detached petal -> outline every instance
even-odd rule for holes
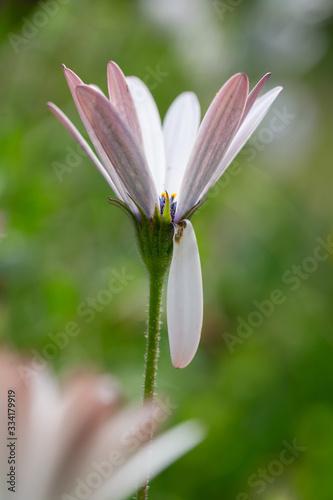
[[[178,368],[182,368],[188,365],[193,358],[197,350],[200,339],[203,317],[203,297],[202,280],[200,260],[198,248],[193,226],[187,219],[179,223],[182,228],[176,227],[173,243],[173,253],[167,289],[167,319],[171,358],[174,367]]]
[[[49,102],[47,105],[49,109],[54,115],[73,137],[100,172],[111,187],[114,192],[118,198],[122,199],[109,174],[99,160],[87,142],[66,115],[54,104]]]
[[[199,196],[214,175],[237,130],[244,111],[248,93],[248,77],[244,74],[236,74],[226,82],[213,101],[206,114],[201,125],[185,172],[180,191],[175,222],[179,221],[189,209],[193,207],[199,200]]]
[[[155,102],[147,86],[137,77],[127,77],[126,79],[135,105],[140,125],[143,138],[144,149],[148,164],[156,186],[159,195],[165,190],[165,155],[163,134],[160,116]]]
[[[202,198],[206,195],[208,191],[217,181],[239,152],[240,151],[266,115],[270,107],[282,90],[282,87],[276,87],[258,99],[257,100],[250,111],[247,117],[242,124],[237,132],[222,161],[215,175],[210,182],[201,193],[200,198]]]
[[[94,89],[86,85],[78,85],[76,91],[78,100],[83,111],[97,141],[112,163],[118,175],[128,192],[134,200],[142,209],[149,218],[153,215],[155,203],[158,203],[158,195],[151,175],[141,148],[138,144],[133,134],[111,102]]]
[[[191,92],[184,92],[175,99],[168,110],[165,117],[163,125],[163,129],[166,153],[166,172],[165,189],[170,195],[174,193],[178,194],[179,192],[182,180],[200,123],[200,106],[196,95]]]
[[[134,134],[138,143],[143,146],[142,136],[138,118],[133,100],[125,76],[117,64],[110,60],[107,67],[108,83],[108,87],[110,100]]]

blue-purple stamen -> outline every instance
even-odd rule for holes
[[[176,196],[176,194],[172,194],[170,197],[170,215],[172,222],[174,219],[177,205],[177,201],[174,201]],[[160,197],[159,196],[160,206],[160,213],[161,217],[163,215],[166,203],[166,193],[162,193]]]

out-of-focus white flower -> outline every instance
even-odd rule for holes
[[[151,478],[203,439],[202,427],[196,422],[186,422],[166,432],[149,443],[151,432],[170,415],[170,405],[156,402],[153,408],[149,405],[133,408],[123,407],[117,383],[112,377],[84,372],[71,375],[61,386],[49,371],[34,371],[29,362],[7,351],[0,352],[0,395],[1,401],[0,426],[2,439],[0,449],[0,466],[2,473],[0,485],[0,500],[16,499],[21,500],[120,500],[125,499],[144,483],[148,473]],[[7,401],[10,396],[10,411],[7,415]]]

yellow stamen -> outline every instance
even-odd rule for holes
[[[162,192],[161,196],[165,198],[166,198],[166,193],[164,192]]]
[[[178,194],[175,193],[171,194],[171,198],[175,198],[177,195]]]

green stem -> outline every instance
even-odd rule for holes
[[[157,365],[159,353],[160,327],[161,319],[161,309],[163,285],[163,279],[154,273],[150,273],[150,294],[149,301],[148,324],[147,339],[145,361],[144,388],[143,400],[150,400],[154,397],[156,385]]]
[[[157,271],[149,270],[149,276],[150,294],[149,299],[148,326],[146,338],[147,338],[145,360],[144,387],[143,402],[149,401],[153,404],[154,400],[156,385],[157,367],[158,363],[160,334],[161,314],[162,297],[163,287],[163,279],[164,275]],[[147,500],[148,496],[149,477],[147,476],[146,483],[137,491],[137,500]],[[153,440],[153,431],[149,439]]]

